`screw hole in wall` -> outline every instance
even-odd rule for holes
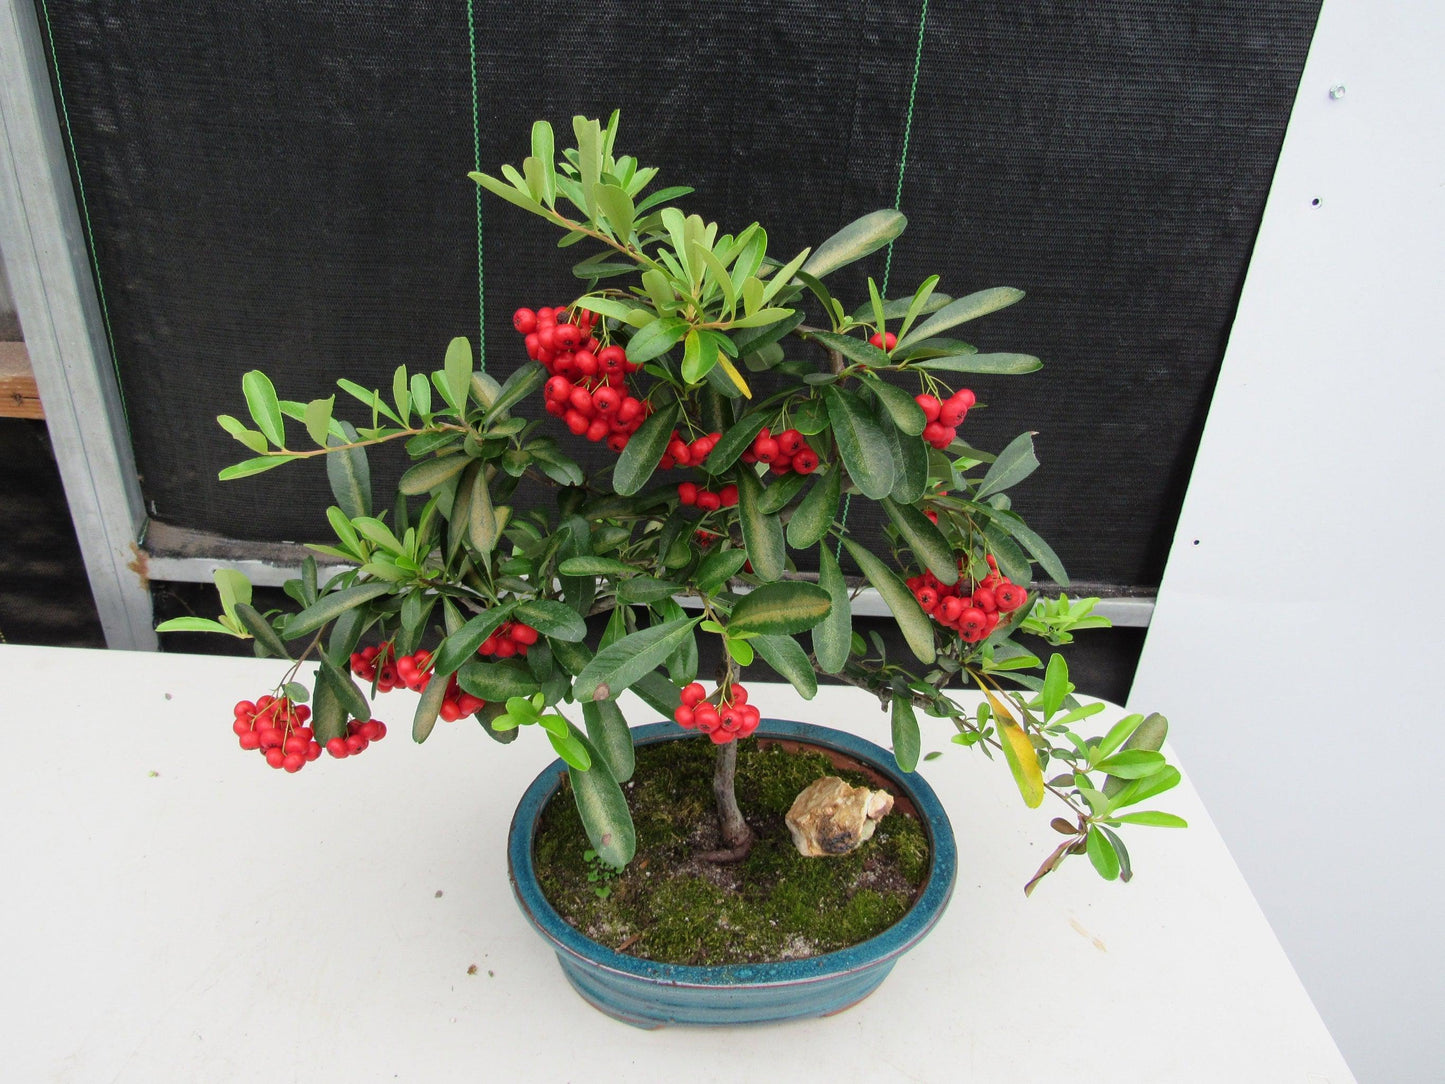
[[[1318,207],[1322,204],[1320,198],[1316,197],[1311,200],[1311,207]]]

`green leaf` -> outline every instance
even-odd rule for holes
[[[813,339],[829,349],[835,350],[848,360],[870,367],[885,366],[889,364],[889,355],[882,350],[853,336],[819,331],[808,333],[808,337]]]
[[[421,694],[414,715],[412,731],[413,740],[419,743],[424,742],[431,733],[444,700],[449,683],[446,677],[434,675]]]
[[[791,635],[756,635],[747,641],[762,659],[793,686],[804,699],[812,699],[816,694],[818,686],[816,674],[804,650]]]
[[[814,655],[821,670],[826,673],[837,674],[848,660],[852,633],[851,609],[847,587],[836,559],[826,545],[819,549],[819,584],[830,596],[831,607],[828,616],[812,630]]]
[[[895,469],[887,438],[858,397],[830,384],[822,391],[840,456],[852,479],[865,496],[877,501],[889,494],[895,482]]]
[[[240,638],[240,634],[217,621],[210,619],[192,616],[184,616],[166,620],[155,627],[157,632],[196,632],[221,633]]]
[[[609,558],[589,556],[567,558],[558,565],[558,572],[563,575],[574,576],[634,576],[639,574],[642,570],[625,562]]]
[[[409,468],[402,476],[398,483],[399,492],[409,495],[420,495],[441,485],[462,471],[472,460],[466,455],[453,454],[444,457],[424,460]]]
[[[626,721],[616,703],[612,701],[590,701],[583,704],[584,717],[588,738],[618,782],[626,782],[633,774],[635,763],[635,752],[631,733]]]
[[[683,338],[691,327],[687,321],[677,317],[660,317],[636,333],[626,346],[629,360],[639,364],[663,355]]]
[[[644,575],[630,577],[616,585],[616,594],[618,601],[629,604],[640,604],[657,602],[683,592],[685,585],[675,582]]]
[[[794,473],[790,473],[774,480],[764,488],[759,499],[759,510],[766,514],[777,513],[784,509],[809,481],[809,475]]]
[[[1123,744],[1123,750],[1139,749],[1154,751],[1160,750],[1167,735],[1168,723],[1166,717],[1154,712],[1146,718]],[[1135,794],[1139,788],[1139,782],[1131,784],[1120,778],[1106,778],[1103,788],[1104,794],[1112,799],[1126,789]],[[1147,794],[1140,793],[1131,801],[1139,801],[1161,791],[1154,791]],[[1122,806],[1131,802],[1117,801],[1115,805]],[[1175,771],[1175,783],[1179,774]],[[1163,789],[1175,784],[1171,783]]]
[[[252,599],[252,586],[248,578],[238,571],[226,568],[219,568],[213,571],[212,577],[225,615],[237,621],[236,606],[241,603],[250,603]]]
[[[343,613],[357,606],[391,592],[392,588],[390,584],[379,582],[367,582],[322,596],[315,604],[290,617],[283,628],[282,634],[286,640],[293,640],[319,629]]]
[[[755,473],[751,469],[745,468],[738,472],[739,502],[738,509],[744,544],[753,566],[754,573],[764,582],[780,579],[786,567],[786,552],[783,527],[778,514],[768,515],[762,512],[759,505],[763,490]]]
[[[792,315],[795,310],[779,307],[768,307],[732,320],[726,326],[731,329],[745,329],[771,325]]]
[[[995,727],[1001,747],[1017,786],[1028,808],[1036,808],[1041,804],[1045,791],[1045,784],[1037,753],[1026,732],[1011,716],[1002,702],[985,687],[985,694],[993,709]]]
[[[693,577],[695,584],[706,594],[712,594],[724,587],[730,579],[738,573],[747,560],[747,552],[742,549],[720,549],[709,553],[700,563]]]
[[[789,316],[769,326],[735,330],[731,336],[737,348],[740,357],[745,357],[777,342],[800,325],[807,316],[803,311],[795,311]]]
[[[907,436],[920,437],[926,424],[926,419],[916,400],[903,389],[879,379],[872,379],[866,384],[898,429]]]
[[[710,336],[693,329],[688,331],[685,338],[684,353],[681,369],[682,378],[688,384],[696,384],[704,379],[709,371],[718,363],[719,355],[716,343]]]
[[[468,174],[469,178],[490,192],[517,206],[536,214],[550,218],[549,212],[528,194],[517,189],[503,181],[489,175],[474,171]]]
[[[474,656],[483,642],[510,617],[516,604],[510,601],[469,619],[458,631],[448,636],[439,646],[434,655],[433,670],[435,677],[443,680],[458,669],[466,661]]]
[[[1140,749],[1132,749],[1122,751],[1099,762],[1096,767],[1114,777],[1125,779],[1136,779],[1152,775],[1166,765],[1162,753]]]
[[[930,449],[922,440],[908,436],[896,428],[888,419],[880,418],[879,423],[888,439],[890,453],[893,457],[895,470],[895,481],[889,497],[901,505],[914,506],[921,500],[928,488],[929,462]]]
[[[426,377],[421,373],[412,374],[410,386],[410,396],[413,409],[425,417],[432,413],[431,386]]]
[[[503,703],[513,697],[527,697],[536,693],[539,683],[526,664],[520,659],[514,658],[489,662],[472,659],[461,664],[456,673],[458,684],[465,691],[491,703]],[[433,680],[446,680],[438,675]]]
[[[752,641],[725,636],[723,643],[726,652],[741,667],[745,668],[753,664],[755,652],[750,642]]]
[[[1112,777],[1106,780],[1105,794],[1110,796],[1110,806],[1114,809],[1122,808],[1148,799],[1173,788],[1179,784],[1182,778],[1180,772],[1172,766],[1165,766],[1151,775],[1128,782]],[[1117,781],[1121,788],[1111,795],[1108,785]]]
[[[879,592],[896,618],[904,636],[915,656],[925,664],[932,664],[936,657],[933,625],[912,594],[895,573],[871,552],[850,539],[844,538],[844,544],[869,581]]]
[[[1127,716],[1116,723],[1100,742],[1097,748],[1099,757],[1106,757],[1112,753],[1128,740],[1144,721],[1144,715],[1136,713]],[[1103,706],[1098,705],[1101,711]]]
[[[679,405],[673,401],[647,418],[632,436],[619,456],[613,472],[613,486],[617,493],[626,496],[638,493],[653,474],[665,451],[679,414]]]
[[[843,228],[821,244],[801,269],[820,279],[840,268],[856,261],[887,245],[904,231],[907,223],[906,217],[896,210],[884,209],[866,214]]]
[[[540,163],[542,171],[543,202],[549,206],[554,204],[556,196],[556,177],[554,133],[550,124],[544,120],[536,120],[533,125],[531,135],[532,156]]]
[[[893,753],[898,766],[903,772],[911,772],[916,769],[921,750],[921,734],[913,706],[907,696],[895,693],[892,699],[891,722]]]
[[[217,415],[217,422],[233,437],[255,453],[265,453],[268,447],[267,440],[261,432],[247,428],[245,425],[231,415]]]
[[[1041,709],[1046,721],[1059,711],[1073,687],[1069,681],[1067,664],[1063,656],[1056,653],[1051,656],[1047,666],[1041,696]]]
[[[1009,488],[1025,479],[1036,470],[1039,464],[1033,448],[1032,433],[1026,432],[1015,438],[998,456],[985,475],[975,494],[975,499],[980,501],[989,495]]]
[[[450,342],[445,355],[444,365],[445,385],[449,392],[450,404],[459,414],[465,412],[469,392],[471,385],[471,377],[474,365],[471,345],[466,337],[456,337]]]
[[[825,536],[837,516],[841,492],[842,468],[834,462],[795,509],[786,527],[787,542],[793,549],[798,550],[809,548]]]
[[[278,448],[285,448],[284,420],[277,395],[270,379],[260,370],[250,370],[242,377],[242,387],[249,411],[259,430]]]
[[[948,354],[913,362],[911,367],[934,370],[994,375],[1021,375],[1040,370],[1043,364],[1039,358],[1030,355],[1014,353],[966,353],[962,354]]]
[[[248,603],[238,602],[236,606],[236,616],[261,646],[273,656],[282,659],[290,659],[290,655],[284,643],[274,630],[270,622],[258,611]]]
[[[218,480],[229,481],[261,473],[301,457],[294,455],[273,454],[243,461],[229,466],[218,472]]]
[[[757,633],[773,635],[798,633],[814,627],[828,615],[831,603],[829,592],[814,584],[792,580],[764,584],[739,598],[726,625],[730,634]]]
[[[577,808],[592,847],[602,861],[617,867],[625,866],[636,853],[636,836],[625,796],[603,757],[574,726],[571,730],[575,741],[583,746],[589,756],[591,767],[585,772],[569,767],[569,779]]]
[[[1110,819],[1126,823],[1157,827],[1187,828],[1188,824],[1186,820],[1175,815],[1159,811],[1142,811],[1133,813],[1116,815]]]
[[[724,429],[723,434],[703,464],[703,468],[708,474],[716,475],[731,467],[753,442],[767,422],[767,415],[760,411],[745,416],[733,425]]]
[[[1038,563],[1043,571],[1060,587],[1068,587],[1070,581],[1061,561],[1053,549],[1037,534],[1012,513],[996,511],[990,514],[992,521],[1006,530],[1023,545]]]
[[[936,525],[914,506],[897,503],[885,497],[881,503],[885,511],[914,554],[943,584],[950,585],[957,582],[959,573],[957,560],[949,543]]]
[[[1097,826],[1091,826],[1087,835],[1086,848],[1089,859],[1100,876],[1111,881],[1118,878],[1120,871],[1120,859],[1110,842]]]
[[[977,292],[951,302],[912,330],[898,342],[895,351],[906,347],[910,344],[929,338],[960,324],[1003,308],[1016,302],[1024,296],[1023,291],[1012,288],[1000,287]]]
[[[558,601],[537,599],[523,601],[517,604],[514,614],[515,619],[533,627],[545,637],[570,642],[581,642],[586,636],[586,626],[584,620],[570,607]]]
[[[324,679],[331,684],[345,711],[350,717],[365,721],[371,717],[371,707],[365,697],[347,672],[323,654],[321,658],[321,669],[317,675],[318,684]]]
[[[670,621],[630,634],[598,652],[577,677],[573,689],[573,696],[580,701],[613,699],[644,675],[662,665],[689,634],[701,617]]]
[[[304,424],[313,441],[321,447],[326,447],[335,399],[334,394],[326,399],[318,398],[307,404],[304,413]]]
[[[595,202],[606,222],[618,239],[625,244],[631,235],[635,214],[635,209],[632,199],[622,187],[611,184],[598,184],[593,193]]]
[[[538,362],[529,361],[509,375],[486,413],[486,421],[490,422],[499,417],[517,403],[521,401],[543,385],[549,377],[547,369]]]
[[[345,515],[353,519],[371,514],[372,503],[369,465],[364,448],[353,447],[342,450],[329,452],[326,457],[328,480],[337,504]],[[354,427],[342,420],[340,425],[345,435],[344,440],[332,433],[328,438],[328,447],[356,443],[361,439]]]
[[[474,476],[468,509],[467,537],[473,546],[483,555],[489,555],[496,547],[500,532],[499,521],[491,499],[489,483],[485,470],[480,470]]]
[[[347,716],[346,703],[327,670],[320,669],[316,672],[312,702],[312,714],[309,724],[313,728],[315,739],[323,745],[334,738],[347,736]]]

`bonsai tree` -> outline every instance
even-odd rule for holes
[[[216,573],[223,615],[167,621],[160,630],[205,629],[253,639],[256,653],[293,662],[273,693],[235,706],[239,743],[290,773],[322,755],[352,757],[386,735],[357,679],[377,694],[402,685],[419,692],[411,734],[422,743],[438,721],[472,716],[500,743],[535,725],[565,761],[592,848],[617,867],[633,857],[634,835],[621,785],[633,771],[631,736],[616,700],[626,690],[717,745],[714,786],[725,860],[747,853],[751,832],[733,792],[736,746],[760,721],[740,676],[759,657],[809,698],[823,673],[873,693],[890,716],[893,751],[903,771],[917,766],[921,716],[953,727],[952,741],[1004,759],[1029,807],[1051,795],[1066,808],[1051,824],[1065,837],[1027,887],[1074,853],[1085,853],[1106,879],[1130,875],[1121,824],[1183,825],[1175,816],[1132,809],[1180,780],[1160,752],[1166,722],[1133,714],[1096,737],[1079,729],[1103,706],[1077,704],[1063,658],[1028,646],[1067,644],[1075,631],[1108,624],[1091,612],[1096,599],[1046,598],[1032,586],[1035,568],[1061,588],[1069,583],[1057,556],[1011,507],[1008,491],[1039,465],[1028,432],[992,455],[960,436],[975,395],[950,383],[969,374],[1025,374],[1041,367],[1029,354],[982,352],[952,336],[958,327],[1022,299],[1006,286],[948,297],[934,275],[904,296],[886,299],[870,278],[867,297],[843,302],[825,285],[831,274],[890,243],[906,226],[894,209],[866,214],[814,248],[775,256],[759,223],[728,235],[677,205],[691,188],[650,189],[657,171],[615,151],[617,114],[607,123],[576,117],[576,145],[558,153],[546,121],[533,126],[531,157],[474,181],[591,252],[573,267],[582,287],[576,297],[513,316],[527,360],[500,384],[475,366],[468,340],[454,338],[436,372],[397,371],[387,392],[340,379],[337,387],[362,405],[354,424],[337,416],[334,396],[305,403],[283,400],[260,370],[242,380],[251,424],[223,414],[218,422],[253,454],[220,474],[234,480],[300,460],[324,458],[336,502],[326,510],[336,541],[311,548],[342,566],[322,582],[314,557],[285,588],[295,610],[259,612],[240,573]],[[844,553],[891,609],[909,650],[903,659],[854,631]],[[397,443],[412,460],[394,496],[379,501],[369,485],[368,450]],[[861,545],[848,532],[848,512],[859,500],[876,502],[886,523],[886,551]],[[699,676],[699,637],[718,637],[725,663],[716,675]],[[607,468],[585,472],[570,453],[589,441],[604,450]],[[588,617],[606,624],[590,644]]]

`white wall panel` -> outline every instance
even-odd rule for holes
[[[1169,714],[1176,748],[1346,1058],[1365,1082],[1440,1081],[1445,1073],[1445,933],[1438,753],[1442,743],[1442,561],[1445,557],[1445,136],[1445,6],[1437,2],[1375,3],[1327,0],[1305,70],[1130,703]]]

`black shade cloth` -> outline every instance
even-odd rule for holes
[[[435,3],[175,3],[48,0],[48,19],[146,500],[155,517],[176,525],[265,540],[326,538],[324,470],[315,462],[221,485],[215,471],[248,454],[213,424],[215,413],[244,414],[239,378],[250,367],[268,370],[287,399],[329,394],[336,375],[386,387],[395,364],[435,367],[453,334],[476,336],[478,304],[471,69],[466,6]],[[964,435],[995,449],[1024,428],[1037,429],[1044,468],[1018,491],[1019,506],[1079,579],[1129,585],[1158,582],[1319,6],[1318,2],[935,3],[929,10],[901,200],[911,226],[892,253],[893,295],[937,271],[950,294],[1009,284],[1030,292],[1024,303],[963,329],[982,349],[1037,353],[1048,367],[1033,376],[971,382],[987,408],[971,415]],[[624,113],[619,148],[663,169],[659,182],[696,185],[690,205],[730,231],[761,218],[777,254],[817,243],[850,218],[895,201],[918,31],[919,3],[700,3],[476,4],[480,165],[490,172],[525,155],[531,119]],[[486,196],[484,249],[487,368],[501,378],[525,358],[508,319],[513,308],[566,300],[578,291],[555,235],[525,213]],[[835,279],[835,293],[860,303],[863,273],[883,277],[883,253]],[[379,483],[400,473],[399,453],[372,460]],[[861,502],[852,525],[870,528]]]

